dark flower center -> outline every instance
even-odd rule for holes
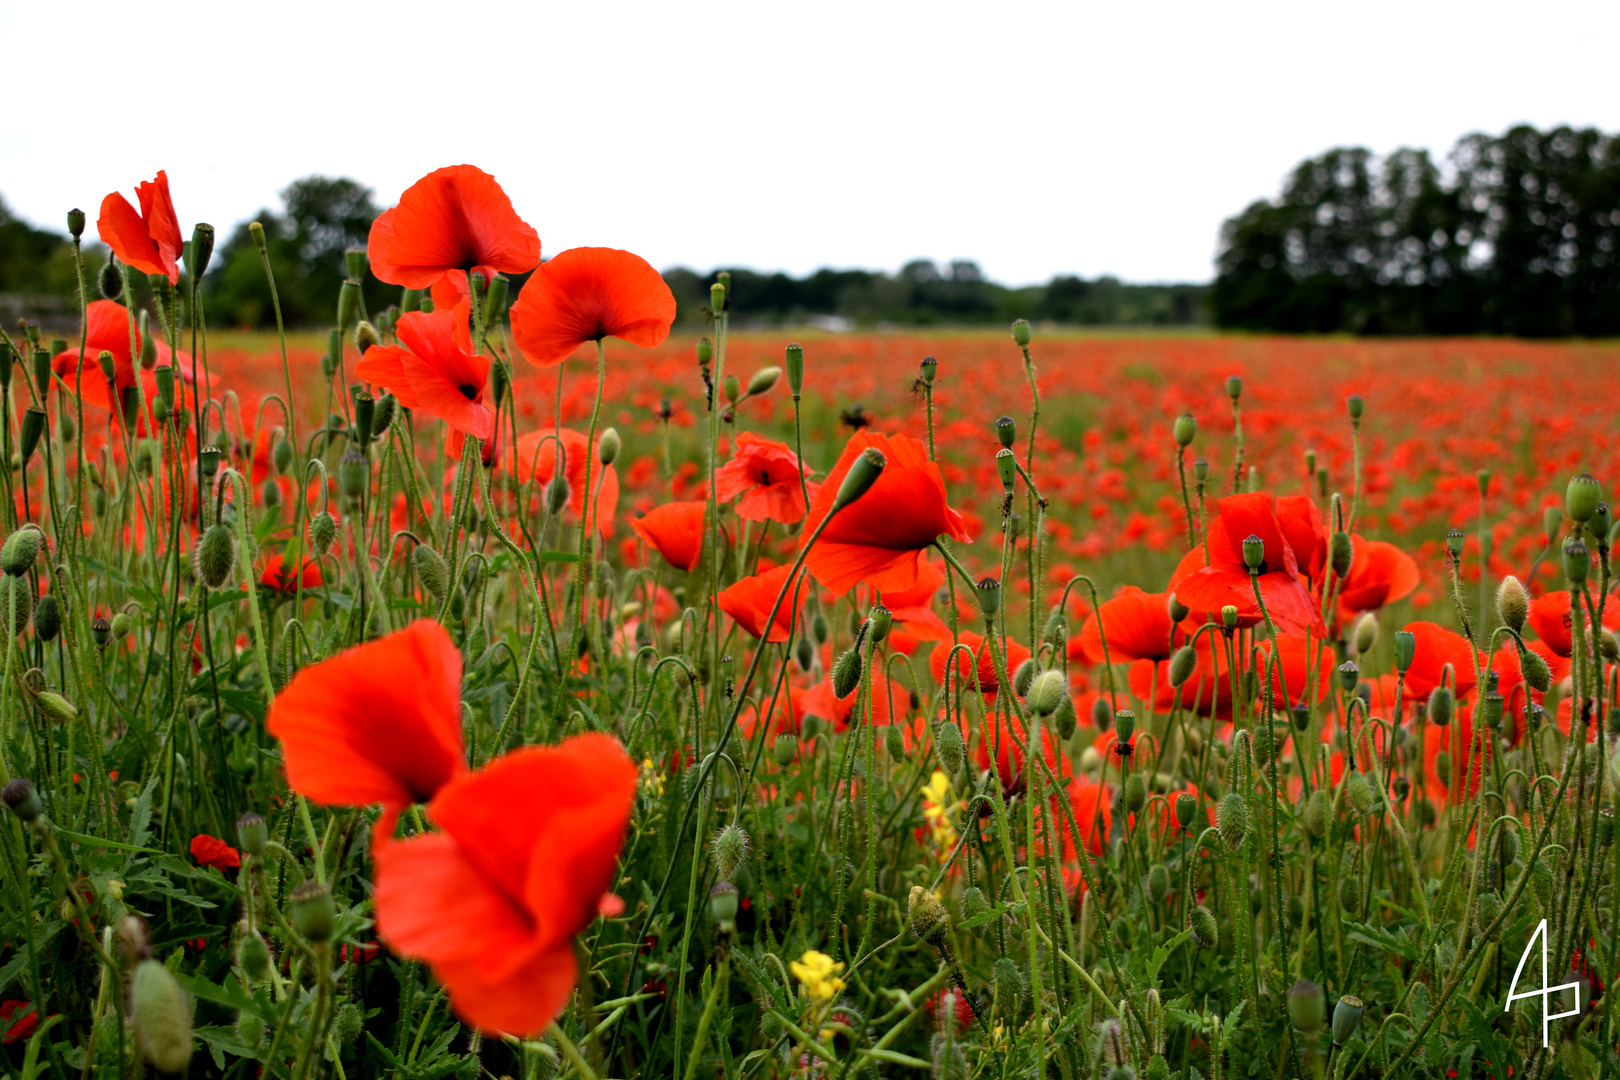
[[[458,387],[459,392],[468,400],[473,401],[477,398],[479,388],[471,384],[463,384]]]

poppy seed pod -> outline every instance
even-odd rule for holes
[[[1563,566],[1566,578],[1572,586],[1580,586],[1586,581],[1591,561],[1590,551],[1584,543],[1579,540],[1571,540],[1564,545],[1562,551]]]
[[[1190,792],[1184,792],[1179,793],[1174,803],[1174,812],[1177,822],[1184,831],[1190,827],[1197,809],[1198,798]]]
[[[727,285],[719,280],[710,285],[710,310],[717,316],[725,310],[727,301]]]
[[[828,515],[835,513],[854,502],[867,492],[880,477],[887,463],[885,455],[875,447],[868,447],[853,461],[841,484]]]
[[[94,643],[99,647],[106,647],[111,641],[111,624],[104,616],[96,616],[91,625],[91,632]]]
[[[42,641],[47,643],[55,639],[61,628],[61,610],[55,594],[47,594],[40,597],[33,615],[33,622],[36,636]]]
[[[1506,575],[1500,583],[1496,595],[1496,607],[1499,621],[1516,633],[1521,632],[1527,618],[1529,609],[1529,598],[1523,585],[1514,575]]]
[[[599,462],[605,467],[613,465],[617,458],[622,445],[621,438],[615,427],[609,427],[601,433],[598,446],[598,454]]]
[[[1415,658],[1416,644],[1416,637],[1411,631],[1405,630],[1395,631],[1393,636],[1395,664],[1398,672],[1404,675],[1410,668]]]
[[[1606,543],[1609,534],[1613,524],[1608,503],[1599,500],[1592,516],[1585,525],[1588,531],[1599,543]]]
[[[1016,440],[1016,421],[1008,415],[1003,415],[995,421],[994,427],[997,438],[1003,448],[1011,448]]]
[[[773,746],[773,756],[779,767],[786,768],[793,760],[797,754],[797,738],[792,733],[783,733],[776,736]]]
[[[1442,727],[1449,724],[1453,716],[1455,704],[1455,696],[1450,686],[1443,685],[1435,687],[1428,699],[1426,712],[1429,719],[1435,726]]]
[[[1062,699],[1067,696],[1067,681],[1062,670],[1053,669],[1041,673],[1032,680],[1027,696],[1028,706],[1039,716],[1051,716],[1057,709]]]
[[[720,878],[728,880],[735,876],[736,872],[745,862],[750,848],[750,839],[746,831],[736,824],[728,824],[717,832],[712,844],[717,870]]]
[[[995,577],[987,576],[977,581],[976,590],[979,604],[981,611],[987,620],[993,618],[999,608],[1001,589],[1001,583]]]
[[[368,458],[358,451],[351,449],[343,455],[339,462],[337,471],[340,491],[349,499],[359,499],[369,487],[370,471]]]
[[[964,762],[965,750],[961,733],[955,723],[947,721],[940,724],[935,733],[935,752],[941,766],[948,775],[954,775],[959,772]]]
[[[874,644],[880,643],[886,639],[892,625],[892,612],[884,605],[878,604],[870,610],[867,621],[870,638]]]
[[[739,907],[739,891],[736,885],[726,880],[722,880],[712,887],[709,894],[709,908],[712,920],[724,927],[734,923]]]
[[[34,822],[44,812],[41,800],[32,783],[25,778],[17,777],[8,782],[0,792],[0,800],[25,824]]]
[[[1020,348],[1028,347],[1030,340],[1030,325],[1027,319],[1019,318],[1013,322],[1011,331],[1013,339]]]
[[[1454,528],[1448,531],[1445,540],[1448,552],[1455,558],[1459,558],[1463,552],[1465,541],[1464,535],[1460,529]]]
[[[1129,743],[1134,734],[1136,722],[1136,717],[1134,712],[1130,710],[1117,710],[1112,717],[1118,740],[1122,744]]]
[[[1364,1010],[1363,1002],[1360,998],[1350,995],[1345,995],[1340,998],[1335,1007],[1331,1023],[1332,1036],[1335,1046],[1341,1046],[1353,1036],[1359,1026]]]
[[[1236,630],[1238,623],[1238,609],[1233,605],[1226,605],[1222,607],[1220,614],[1222,627],[1227,630]]]
[[[262,854],[267,848],[269,841],[269,831],[267,822],[255,812],[249,811],[239,817],[236,823],[236,834],[239,846],[243,852],[252,855]]]
[[[1215,917],[1207,907],[1200,904],[1193,907],[1189,917],[1189,927],[1193,932],[1194,939],[1201,947],[1210,948],[1217,946],[1219,938],[1218,927]]]
[[[362,448],[368,446],[372,438],[375,420],[376,400],[372,394],[361,389],[353,398],[355,437],[355,446]]]
[[[1168,680],[1171,687],[1178,690],[1189,680],[1195,669],[1197,658],[1195,650],[1190,646],[1184,645],[1178,649],[1171,659],[1168,675]]]
[[[1289,710],[1295,731],[1302,732],[1308,729],[1310,722],[1310,708],[1305,702],[1298,702]]]
[[[216,522],[207,529],[195,550],[194,569],[199,580],[209,589],[218,589],[225,583],[236,561],[237,551],[236,537],[226,525]]]
[[[1011,496],[1015,489],[1017,474],[1016,456],[1012,450],[1006,447],[1002,447],[997,451],[995,460],[1004,495]]]
[[[185,254],[187,270],[194,283],[199,281],[206,272],[215,246],[215,230],[212,225],[205,223],[196,223],[190,242],[186,245]]]
[[[25,412],[20,427],[19,452],[23,467],[26,468],[39,444],[46,429],[47,417],[45,410],[38,406],[29,406]]]
[[[1505,699],[1500,692],[1493,690],[1488,692],[1481,697],[1481,710],[1482,718],[1488,728],[1494,731],[1499,731],[1502,725],[1505,703]]]
[[[1347,411],[1352,421],[1358,421],[1362,418],[1364,410],[1364,400],[1359,394],[1352,394],[1347,399]]]
[[[297,931],[311,943],[320,944],[330,940],[336,921],[336,908],[328,884],[309,879],[293,890],[289,897],[289,903],[292,922]]]
[[[1289,991],[1287,997],[1287,1008],[1289,1016],[1296,1028],[1303,1032],[1313,1032],[1321,1028],[1326,1021],[1325,997],[1321,986],[1301,977]]]
[[[23,526],[13,533],[0,548],[0,566],[8,576],[19,576],[26,574],[33,566],[41,550],[44,534],[38,527],[30,523]]]
[[[1217,807],[1217,828],[1222,841],[1229,850],[1236,850],[1241,846],[1247,829],[1248,820],[1247,807],[1242,795],[1236,791],[1232,791],[1222,798]]]
[[[1207,481],[1210,467],[1207,459],[1200,457],[1195,460],[1193,468],[1195,480],[1201,485]]]
[[[1347,693],[1353,693],[1359,680],[1359,666],[1350,660],[1338,666],[1338,677],[1341,688]]]
[[[1583,525],[1594,515],[1601,500],[1601,487],[1597,480],[1588,473],[1583,473],[1571,478],[1566,487],[1565,500],[1565,510],[1571,519]],[[1556,535],[1556,527],[1549,533],[1549,537]]]
[[[781,368],[773,366],[769,366],[758,370],[752,375],[747,387],[747,395],[751,397],[765,394],[774,388],[782,373]]]
[[[1183,413],[1174,421],[1173,432],[1174,438],[1178,446],[1185,448],[1192,443],[1196,435],[1197,426],[1195,417],[1190,413]]]
[[[76,242],[80,239],[83,233],[86,221],[86,215],[82,209],[75,207],[67,212],[67,222],[71,236]]]
[[[1252,572],[1259,572],[1265,563],[1265,545],[1261,537],[1252,534],[1244,539],[1242,547],[1245,565]]]
[[[1243,383],[1241,377],[1234,375],[1228,377],[1225,381],[1225,392],[1232,401],[1236,402],[1241,396]]]
[[[804,354],[802,346],[797,343],[791,343],[786,348],[784,362],[791,392],[795,401],[799,400],[801,396],[804,376]]]
[[[832,684],[835,697],[843,698],[854,692],[860,681],[862,670],[862,660],[858,649],[853,647],[844,651],[834,663],[832,674]]]
[[[188,1066],[192,1053],[191,1005],[183,988],[163,963],[151,958],[140,961],[130,984],[131,1016],[139,1045],[147,1061],[162,1073],[182,1073]]]

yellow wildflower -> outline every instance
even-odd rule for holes
[[[930,829],[931,838],[941,860],[945,862],[958,840],[958,835],[950,814],[957,805],[953,799],[949,778],[945,772],[935,769],[929,782],[921,789],[924,800],[923,812]]]
[[[653,798],[661,797],[664,792],[664,780],[657,772],[653,759],[649,757],[643,760],[640,767],[638,780],[641,793],[644,797]]]
[[[814,950],[807,950],[798,961],[790,962],[790,969],[812,999],[820,1001],[829,1001],[844,988],[844,981],[835,976],[844,969],[844,963],[834,962],[830,956]]]

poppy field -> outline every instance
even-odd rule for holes
[[[1610,564],[1620,345],[1500,340],[1081,335],[1055,328],[796,336],[755,328],[720,274],[700,334],[672,330],[676,303],[656,270],[631,252],[591,247],[552,253],[490,175],[459,165],[424,176],[349,254],[331,333],[211,331],[193,288],[213,249],[208,225],[183,236],[164,175],[101,203],[96,227],[116,258],[81,262],[81,329],[59,339],[22,326],[0,364],[6,458],[0,602],[7,633],[0,705],[0,1030],[6,1070],[25,1080],[184,1074],[243,1078],[762,1078],[1599,1076],[1620,1067],[1606,988],[1620,970],[1620,850],[1614,842],[1620,612]],[[399,290],[396,305],[367,312],[357,282],[366,268]]]

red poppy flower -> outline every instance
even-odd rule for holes
[[[862,431],[853,436],[823,485],[804,521],[803,534],[808,538],[830,511],[837,492],[855,459],[869,447],[884,453],[886,465],[878,479],[862,498],[838,512],[806,557],[806,566],[822,585],[839,597],[860,581],[879,590],[906,590],[915,586],[922,571],[922,552],[943,535],[965,542],[971,539],[961,516],[947,505],[944,483],[937,464],[928,459],[925,444],[909,436]]]
[[[563,362],[580,344],[612,336],[649,349],[664,343],[676,313],[676,303],[665,281],[645,260],[629,252],[608,248],[581,247],[568,250],[541,265],[525,284],[509,315],[514,342],[531,364],[543,367]]]
[[[1277,497],[1275,511],[1277,520],[1284,537],[1294,552],[1300,573],[1311,579],[1319,578],[1327,560],[1329,534],[1316,503],[1308,496],[1299,495]]]
[[[931,606],[939,591],[945,583],[945,570],[938,564],[924,557],[918,562],[916,582],[909,588],[883,591],[879,597],[880,602],[890,610],[892,619],[891,639],[895,648],[900,649],[898,634],[904,634],[917,641],[941,641],[951,637],[950,628]],[[901,649],[909,655],[911,650]]]
[[[1573,631],[1569,591],[1560,589],[1539,596],[1532,602],[1527,622],[1536,633],[1559,657],[1570,658],[1573,652]],[[1620,604],[1612,600],[1604,606],[1603,625],[1610,630],[1620,629]],[[1583,608],[1585,634],[1590,638],[1592,634],[1591,617]]]
[[[783,599],[766,636],[766,623],[777,600],[788,580],[791,565],[785,564],[760,574],[744,578],[719,593],[717,601],[721,609],[749,634],[757,639],[763,636],[770,642],[784,642],[790,639],[796,608],[808,590],[802,579]]]
[[[380,936],[397,952],[426,960],[448,991],[454,1012],[481,1030],[524,1036],[543,1031],[572,995],[579,974],[571,938],[597,918],[600,900],[611,885],[636,786],[637,770],[615,738],[595,733],[572,737],[557,747],[524,747],[444,785],[428,808],[441,831],[382,844],[376,852],[376,914]]]
[[[1172,633],[1174,626],[1168,612],[1168,593],[1147,593],[1134,586],[1125,586],[1115,597],[1102,603],[1098,612],[1088,618],[1077,637],[1071,642],[1070,657],[1075,658],[1075,646],[1088,663],[1100,663],[1103,659],[1103,637],[1106,632],[1108,658],[1114,663],[1146,659],[1158,661],[1168,659],[1172,653]]]
[[[518,437],[512,466],[520,482],[526,483],[532,480],[542,486],[550,481],[554,473],[558,440],[561,442],[569,493],[567,507],[577,516],[584,512],[587,437],[581,432],[566,428],[555,438],[555,429],[546,428]],[[598,529],[604,536],[613,534],[621,486],[615,465],[604,468],[597,459],[591,463],[592,496]],[[596,453],[594,445],[589,453]]]
[[[0,1002],[0,1025],[6,1026],[2,1042],[9,1043],[29,1037],[37,1029],[39,1021],[38,1011],[30,1001],[13,999]],[[23,1016],[17,1015],[24,1010],[28,1010]]]
[[[1243,554],[1244,541],[1252,535],[1261,538],[1264,554],[1258,578],[1259,590],[1278,633],[1302,636],[1307,632],[1325,634],[1322,617],[1300,577],[1300,567],[1293,548],[1284,535],[1269,494],[1249,493],[1221,498],[1216,519],[1210,523],[1205,544],[1196,545],[1184,557],[1171,579],[1169,589],[1190,610],[1217,615],[1225,605],[1237,608],[1239,626],[1258,626],[1263,620]],[[1205,563],[1205,545],[1210,555]]]
[[[128,310],[116,301],[102,299],[91,302],[86,309],[85,369],[83,390],[77,386],[80,351],[77,347],[65,350],[52,358],[52,370],[89,405],[109,410],[114,400],[109,394],[106,376],[101,369],[99,359],[101,351],[109,352],[114,358],[114,388],[120,395],[124,388],[135,385],[135,364],[131,355],[131,339]],[[182,352],[176,375],[178,384],[191,381],[193,374],[189,355]],[[173,364],[174,357],[166,343],[159,339],[153,339],[158,364]],[[147,398],[156,397],[155,375],[144,371],[142,380]],[[135,347],[138,353],[144,341],[137,326],[135,333]]]
[[[495,433],[494,413],[482,402],[490,364],[486,357],[473,353],[468,326],[468,308],[459,306],[430,313],[412,312],[399,317],[396,334],[401,346],[373,345],[353,369],[356,376],[391,391],[403,406],[443,419],[457,434],[475,437],[487,444]]]
[[[382,804],[391,813],[433,797],[445,784],[465,771],[460,696],[462,655],[442,627],[431,620],[420,620],[401,630],[300,670],[270,706],[267,730],[281,740],[289,786],[318,803],[344,805]]]
[[[1426,701],[1428,696],[1441,682],[1444,665],[1451,664],[1454,677],[1449,681],[1459,698],[1472,691],[1476,684],[1472,644],[1460,635],[1432,622],[1420,621],[1407,624],[1403,629],[1413,634],[1415,639],[1414,659],[1405,677],[1405,690],[1408,700]]]
[[[269,556],[258,583],[260,587],[279,592],[296,592],[301,583],[305,589],[316,588],[322,585],[323,581],[318,560],[305,559],[300,570],[295,570],[283,554],[278,552]]]
[[[694,571],[701,561],[707,503],[701,501],[671,502],[660,506],[631,522],[636,533],[675,567],[688,571]]]
[[[837,731],[847,730],[859,692],[858,687],[842,698],[835,697],[830,676],[806,691],[803,700],[803,708],[806,714],[820,717],[832,723]],[[909,692],[905,687],[892,683],[879,672],[873,671],[871,675],[871,722],[876,725],[886,725],[893,722],[897,708],[903,716],[909,703]]]
[[[1181,707],[1206,716],[1230,716],[1232,690],[1226,657],[1219,647],[1212,647],[1210,636],[1206,634],[1197,638],[1193,646],[1196,663],[1192,674],[1178,691],[1169,685],[1169,661],[1140,660],[1132,663],[1128,671],[1128,684],[1132,693],[1144,702],[1152,700],[1154,712],[1170,712],[1179,693]]]
[[[975,687],[988,696],[996,694],[998,685],[998,675],[991,651],[981,636],[971,631],[962,630],[958,635],[960,644],[973,651],[976,663],[971,663],[964,652],[957,650],[955,664],[962,685]],[[947,660],[953,648],[951,641],[940,641],[931,652],[929,662],[935,682],[943,687],[947,669]],[[1006,664],[1009,679],[1031,654],[1025,646],[1009,638],[1006,642]],[[953,687],[958,684],[953,678]]]
[[[798,457],[785,443],[762,439],[750,432],[743,432],[737,438],[735,452],[732,459],[715,471],[716,499],[722,503],[742,495],[736,507],[737,516],[745,520],[793,523],[802,519],[807,511],[801,477],[806,471]],[[815,499],[821,487],[818,483],[806,481],[810,499]]]
[[[178,283],[179,273],[177,262],[183,249],[183,241],[170,194],[166,171],[159,170],[152,182],[143,182],[136,187],[141,208],[139,214],[120,192],[109,193],[102,202],[97,227],[100,237],[125,264],[146,274],[164,274],[172,284]]]
[[[1282,710],[1295,703],[1321,701],[1329,694],[1329,683],[1334,667],[1332,651],[1319,639],[1315,639],[1316,653],[1314,664],[1315,686],[1308,685],[1313,671],[1312,662],[1304,638],[1278,635],[1278,662],[1272,686],[1273,708]],[[1262,675],[1271,665],[1271,644],[1268,638],[1261,637],[1259,662]]]
[[[994,724],[987,733],[988,745],[983,739],[974,743],[973,758],[978,769],[989,769],[992,749],[995,755],[997,775],[1004,795],[1010,797],[1024,792],[1027,781],[1024,768],[1025,751],[1020,744],[1027,743],[1026,729],[1017,718],[998,714]],[[1062,751],[1061,743],[1050,724],[1043,724],[1041,730],[1044,756],[1051,773],[1042,772],[1042,783],[1049,792],[1052,775],[1062,784],[1071,777],[1072,771],[1067,757]]]
[[[771,735],[798,734],[801,729],[803,718],[806,714],[805,700],[807,692],[797,687],[787,686],[777,695],[771,723]],[[752,738],[757,732],[760,718],[761,705],[746,705],[738,717],[738,732],[745,738]]]
[[[926,1008],[929,1016],[937,1025],[939,1012],[945,1007],[947,997],[950,997],[950,1005],[957,1033],[962,1033],[967,1031],[973,1021],[974,1013],[971,1005],[959,989],[940,989],[927,999]]]
[[[1417,562],[1409,555],[1389,542],[1368,540],[1358,535],[1353,537],[1353,555],[1351,567],[1340,588],[1338,601],[1341,616],[1377,609],[1406,597],[1416,590],[1421,581]]]
[[[541,246],[537,232],[517,216],[509,198],[492,176],[468,164],[438,169],[416,182],[402,194],[398,205],[382,213],[370,227],[368,257],[372,272],[380,281],[415,289],[430,288],[449,271],[481,272],[488,281],[497,273],[518,274],[533,269],[540,261]]]
[[[241,866],[239,853],[223,840],[206,834],[197,834],[190,843],[190,853],[200,866],[224,869],[237,868]]]

